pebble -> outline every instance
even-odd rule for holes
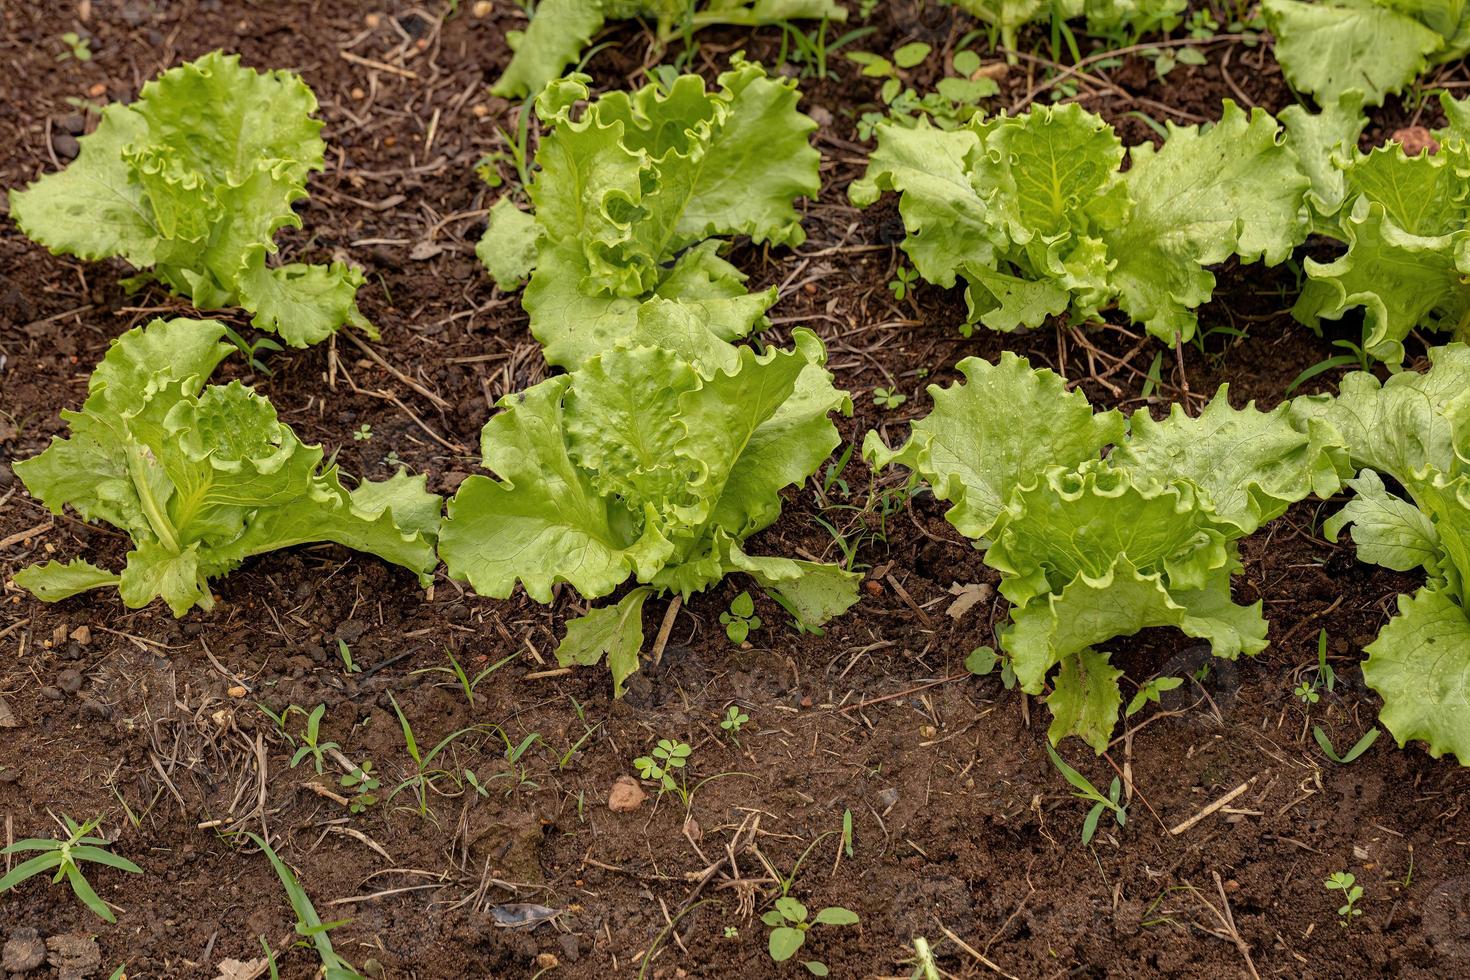
[[[79,113],[70,113],[59,117],[56,121],[57,128],[62,132],[77,136],[84,134],[86,121],[84,116]]]
[[[66,693],[75,694],[79,692],[83,685],[83,675],[75,669],[68,668],[60,672],[57,677],[57,686]]]
[[[2,697],[0,697],[0,729],[15,728],[19,727],[20,723],[7,701]]]
[[[82,700],[81,706],[84,715],[99,720],[106,720],[112,717],[112,707],[100,701],[88,698]]]
[[[31,928],[22,928],[14,930],[0,953],[0,971],[7,971],[13,974],[23,974],[39,968],[44,964],[46,955],[46,945],[41,940],[37,931]]]
[[[48,686],[42,688],[39,693],[44,698],[48,700],[58,701],[64,698],[63,692],[57,687]]]
[[[69,160],[76,158],[79,153],[79,144],[76,137],[66,133],[53,134],[52,141],[53,148],[59,158]]]

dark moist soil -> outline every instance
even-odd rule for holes
[[[664,654],[615,702],[605,672],[553,673],[551,650],[578,603],[481,600],[441,575],[426,594],[408,573],[334,547],[301,548],[256,559],[218,584],[218,608],[176,622],[159,607],[129,612],[110,594],[43,605],[7,582],[18,568],[54,555],[118,565],[126,542],[113,530],[50,515],[0,466],[0,696],[19,726],[0,730],[0,805],[7,840],[56,834],[55,816],[96,817],[143,877],[100,868],[91,880],[121,916],[105,927],[63,889],[36,880],[0,898],[0,938],[96,936],[104,977],[122,963],[134,977],[216,977],[222,960],[261,957],[263,936],[286,978],[313,976],[314,954],[292,946],[294,915],[265,856],[232,830],[264,833],[301,878],[340,953],[375,976],[434,978],[635,976],[655,949],[645,975],[737,978],[805,975],[798,963],[772,964],[761,921],[784,877],[808,907],[849,906],[862,925],[815,928],[803,952],[845,977],[908,976],[915,936],[927,938],[945,975],[1448,977],[1470,969],[1470,775],[1384,737],[1352,766],[1329,763],[1312,741],[1319,724],[1342,751],[1373,725],[1379,699],[1364,689],[1357,661],[1413,579],[1368,568],[1315,532],[1331,506],[1305,502],[1246,543],[1237,600],[1264,599],[1274,645],[1145,711],[1103,760],[1070,741],[1064,754],[1101,787],[1121,770],[1133,780],[1126,828],[1105,819],[1090,850],[1077,842],[1087,805],[1074,799],[1044,753],[1046,709],[962,667],[1006,615],[994,597],[951,617],[952,589],[996,582],[926,494],[882,520],[867,512],[871,474],[855,459],[822,502],[809,486],[753,545],[766,553],[838,557],[817,516],[835,521],[870,570],[861,605],[817,636],[800,636],[763,596],[750,648],[732,647],[717,618],[743,585],[732,579],[679,610]],[[478,18],[469,2],[367,10],[357,3],[8,3],[0,4],[0,182],[14,188],[66,162],[86,125],[85,104],[128,99],[156,72],[219,46],[303,74],[321,99],[330,159],[283,250],[292,260],[352,259],[369,274],[359,299],[384,336],[371,353],[353,338],[271,359],[272,376],[246,374],[305,438],[321,441],[349,470],[380,479],[401,459],[446,494],[476,468],[477,435],[495,399],[546,374],[516,296],[497,293],[472,254],[493,195],[473,172],[517,108],[486,94],[522,14],[509,2]],[[961,337],[962,297],[925,285],[901,303],[888,293],[902,232],[892,200],[859,213],[844,192],[863,167],[854,122],[878,87],[839,56],[834,80],[803,83],[824,156],[822,198],[807,208],[808,243],[793,251],[733,250],[757,285],[782,284],[775,336],[803,323],[820,332],[857,407],[844,439],[878,426],[892,442],[928,407],[924,384],[952,380],[957,359],[1016,350],[1075,379],[1098,403],[1163,412],[1171,400],[1201,401],[1228,377],[1233,400],[1275,404],[1296,374],[1334,351],[1289,318],[1294,272],[1227,263],[1201,323],[1239,330],[1160,356],[1152,398],[1140,396],[1161,347],[1124,326]],[[157,315],[184,315],[188,306],[155,290],[125,296],[123,265],[52,257],[0,222],[0,452],[8,461],[41,451],[113,337]],[[1158,138],[1147,121],[1217,119],[1221,97],[1278,110],[1293,101],[1266,46],[1205,43],[1206,66],[1179,66],[1162,82],[1136,53],[1084,81],[1078,96],[1133,142]],[[389,697],[397,699],[424,749],[469,726],[431,765],[455,773],[434,783],[421,816],[411,788],[355,817],[334,799],[340,768],[288,767],[293,751],[259,707],[327,706],[321,734],[383,773],[384,795],[413,771]],[[631,814],[609,811],[608,791],[661,736],[692,744],[690,807],[670,795]],[[913,38],[950,50],[975,24],[946,6],[882,3],[861,46],[883,52]],[[1131,687],[1156,673],[1185,675],[1209,660],[1196,644],[1161,629],[1113,645]],[[632,23],[616,26],[589,67],[602,88],[642,83],[649,38]],[[711,76],[735,49],[774,59],[779,32],[707,32],[694,66]],[[1046,64],[1027,58],[1005,78],[1002,106],[1048,101]],[[1321,629],[1339,680],[1308,712],[1291,691],[1314,670]],[[1323,880],[1339,869],[1358,876],[1363,914],[1344,929]],[[451,652],[473,674],[512,658],[478,685],[473,705],[443,672]],[[1375,115],[1367,141],[1432,117],[1393,104]],[[60,59],[67,30],[91,37],[92,60]],[[878,411],[870,391],[881,384],[910,396],[899,410]],[[716,723],[732,703],[751,718],[734,741]],[[646,620],[652,638],[667,604],[651,601]],[[1229,806],[1171,833],[1229,793]],[[341,639],[361,672],[343,669]]]

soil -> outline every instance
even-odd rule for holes
[[[862,603],[819,636],[798,635],[764,595],[749,648],[731,646],[717,619],[742,586],[732,579],[678,609],[662,658],[615,701],[603,671],[557,672],[550,652],[578,601],[482,600],[441,574],[427,592],[407,573],[329,545],[264,555],[217,584],[219,606],[176,622],[158,607],[131,612],[101,593],[46,606],[7,582],[20,567],[54,555],[117,565],[125,544],[116,531],[49,514],[0,466],[0,805],[7,840],[57,834],[56,817],[96,818],[142,877],[99,867],[90,879],[120,915],[111,927],[42,879],[0,897],[0,943],[97,938],[103,975],[209,978],[270,948],[283,978],[312,977],[318,969],[269,861],[240,831],[262,834],[298,874],[341,954],[373,977],[802,977],[799,964],[773,965],[760,919],[786,880],[807,907],[848,906],[862,924],[813,928],[802,952],[844,977],[908,976],[916,937],[926,937],[945,976],[1451,976],[1470,970],[1470,774],[1385,736],[1351,766],[1328,762],[1310,733],[1318,724],[1342,751],[1373,725],[1378,706],[1356,663],[1413,578],[1367,567],[1317,533],[1330,504],[1302,503],[1246,544],[1237,600],[1264,599],[1273,646],[1145,709],[1105,758],[1064,743],[1066,758],[1101,787],[1121,772],[1132,786],[1126,827],[1105,818],[1090,849],[1078,844],[1087,804],[1074,799],[1045,754],[1045,708],[962,666],[1006,616],[994,597],[951,617],[952,588],[996,581],[926,493],[881,521],[866,513],[871,474],[854,458],[823,504],[808,486],[754,545],[771,554],[838,555],[816,517],[836,519],[869,570]],[[352,337],[268,360],[273,374],[224,369],[258,386],[305,439],[321,441],[349,471],[383,479],[398,458],[446,493],[477,468],[476,438],[496,399],[546,375],[516,296],[497,292],[472,253],[494,193],[473,172],[518,107],[487,95],[523,15],[514,4],[299,2],[4,2],[0,4],[0,183],[13,188],[65,163],[89,121],[85,104],[128,99],[157,71],[222,46],[251,64],[299,70],[319,96],[330,157],[282,250],[293,261],[348,257],[368,272],[360,303],[383,335],[371,348]],[[952,380],[957,359],[1015,350],[1066,374],[1099,403],[1161,412],[1175,399],[1197,406],[1228,378],[1233,400],[1273,404],[1301,371],[1335,351],[1290,318],[1293,271],[1226,264],[1203,324],[1233,327],[1175,355],[1124,326],[961,336],[961,296],[924,285],[900,303],[889,292],[902,232],[892,200],[859,212],[845,198],[864,161],[854,117],[876,101],[876,84],[838,56],[830,80],[802,82],[824,157],[822,198],[806,208],[807,243],[791,251],[733,250],[756,285],[782,284],[774,337],[801,323],[821,333],[857,410],[839,425],[849,441],[875,426],[893,441],[928,407],[923,385]],[[55,258],[0,221],[0,456],[26,459],[58,433],[110,339],[133,326],[189,307],[155,289],[126,295],[123,264]],[[1136,52],[1093,74],[1078,96],[1133,142],[1156,138],[1153,122],[1215,119],[1224,96],[1275,111],[1294,101],[1265,44],[1204,43],[1205,66],[1180,65],[1162,81]],[[326,705],[321,736],[382,772],[385,798],[358,816],[337,801],[339,766],[290,768],[292,749],[265,711]],[[668,794],[621,813],[606,806],[616,782],[663,736],[691,744],[691,801]],[[951,48],[975,24],[949,7],[880,3],[861,46],[882,52],[915,38]],[[1158,629],[1115,644],[1130,683],[1197,670],[1209,658],[1180,635]],[[611,27],[588,69],[603,89],[642,83],[650,36],[631,21]],[[393,710],[396,702],[425,749],[458,732],[432,766],[478,777],[435,780],[421,812],[412,788],[385,797],[415,771]],[[735,49],[773,61],[778,30],[702,33],[694,67],[710,76]],[[1046,99],[1047,64],[1029,57],[1005,78],[1001,106]],[[1345,928],[1322,881],[1337,870],[1356,874],[1364,913]],[[1322,629],[1338,683],[1309,708],[1292,691],[1315,671]],[[1433,119],[1428,108],[1393,104],[1375,113],[1366,141]],[[473,674],[498,664],[468,699],[444,668],[451,653]],[[91,60],[61,59],[65,30],[90,37]],[[733,739],[717,723],[731,704],[751,718]],[[910,396],[897,411],[874,406],[876,385]],[[660,600],[645,611],[651,638],[668,606]],[[1330,389],[1332,371],[1302,389]]]

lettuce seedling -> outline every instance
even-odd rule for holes
[[[1327,427],[1310,421],[1294,424],[1286,404],[1269,413],[1230,407],[1224,386],[1197,419],[1177,409],[1161,422],[1140,411],[1129,420],[1116,411],[1095,413],[1081,392],[1067,390],[1064,379],[1007,352],[996,365],[973,357],[958,364],[967,381],[948,388],[930,387],[935,409],[913,425],[911,439],[898,450],[890,450],[876,433],[868,434],[863,453],[877,468],[900,463],[928,482],[936,497],[950,503],[947,520],[986,551],[984,562],[1001,572],[1000,592],[1011,602],[1011,621],[999,637],[1022,691],[1041,695],[1051,672],[1051,742],[1075,734],[1101,753],[1111,737],[1122,701],[1117,679],[1123,674],[1097,646],[1148,627],[1171,626],[1209,642],[1216,656],[1233,658],[1265,649],[1267,628],[1259,603],[1240,607],[1231,598],[1231,577],[1240,570],[1238,542],[1312,492],[1324,496],[1339,488],[1342,460]]]
[[[1276,120],[1258,108],[1248,115],[1227,99],[1219,122],[1209,129],[1171,126],[1162,148],[1143,143],[1129,150],[1130,166],[1123,172],[1124,148],[1110,125],[1076,104],[1036,108],[1017,116],[999,116],[951,130],[934,129],[925,119],[882,123],[865,177],[850,186],[850,199],[859,206],[872,205],[884,191],[896,191],[906,232],[903,248],[924,280],[947,287],[964,278],[970,320],[1000,331],[1039,326],[1047,317],[1066,313],[1077,322],[1091,320],[1113,305],[1167,344],[1192,339],[1198,326],[1194,309],[1211,298],[1216,278],[1206,267],[1235,256],[1244,262],[1282,263],[1308,234],[1299,212],[1308,183],[1292,150],[1281,144]]]
[[[535,213],[522,212],[506,197],[496,203],[477,253],[502,289],[514,288],[529,277],[524,297],[532,331],[550,363],[572,369],[631,334],[642,306],[654,298],[673,302],[698,315],[713,338],[731,342],[768,325],[764,313],[777,300],[776,288],[748,293],[743,274],[719,255],[725,236],[747,236],[757,243],[800,244],[805,236],[793,201],[819,191],[819,153],[807,142],[816,122],[798,112],[794,81],[769,79],[760,66],[737,60],[711,93],[698,75],[678,76],[666,90],[654,84],[633,93],[618,91],[601,96],[573,118],[574,106],[589,96],[583,75],[553,83],[536,101],[536,112],[549,129],[536,154],[536,173],[528,190]]]
[[[706,27],[725,25],[750,27],[802,19],[820,19],[845,23],[848,10],[831,0],[705,0],[700,4],[690,0],[544,0],[536,6],[527,30],[507,32],[507,41],[515,53],[491,93],[511,99],[537,95],[579,58],[587,45],[608,19],[647,19],[655,25],[655,44],[661,48],[677,38]]]
[[[306,196],[307,173],[325,168],[316,97],[298,75],[283,71],[260,73],[240,65],[238,56],[215,52],[168,71],[144,86],[137,102],[105,107],[96,131],[79,139],[80,155],[67,168],[10,193],[11,214],[24,233],[53,252],[93,260],[120,256],[144,273],[125,282],[131,288],[153,279],[205,310],[239,306],[253,314],[255,327],[277,333],[290,345],[301,348],[324,339],[346,323],[376,335],[356,306],[355,293],[363,281],[361,272],[346,265],[270,264],[278,230],[302,226],[292,204]]]
[[[13,466],[31,494],[58,515],[67,504],[88,520],[104,521],[126,532],[133,542],[122,571],[115,574],[81,559],[30,566],[16,574],[14,581],[45,601],[59,600],[93,588],[116,587],[128,608],[141,608],[160,596],[179,618],[196,605],[208,610],[214,603],[208,581],[229,572],[250,556],[309,542],[335,542],[412,569],[426,585],[436,564],[433,546],[441,510],[440,498],[426,491],[425,478],[399,472],[386,482],[363,482],[351,493],[342,486],[335,463],[322,466],[322,448],[303,444],[289,426],[280,422],[270,402],[239,382],[205,387],[205,379],[235,347],[221,341],[226,329],[216,321],[155,320],[118,338],[91,376],[83,410],[61,413],[71,431],[38,455]]]
[[[1416,329],[1446,331],[1462,338],[1470,313],[1470,229],[1470,100],[1457,101],[1442,92],[1440,102],[1449,124],[1433,133],[1439,149],[1410,156],[1394,141],[1367,153],[1359,152],[1356,141],[1365,124],[1360,93],[1351,92],[1320,114],[1310,115],[1297,106],[1283,112],[1289,141],[1312,174],[1313,189],[1307,196],[1314,231],[1338,240],[1346,249],[1332,261],[1303,260],[1308,279],[1292,312],[1298,320],[1318,330],[1322,320],[1337,320],[1361,308],[1364,323],[1362,348],[1371,356],[1396,367],[1405,359],[1404,340]]]
[[[723,344],[696,358],[649,342],[646,330],[567,373],[505,398],[482,432],[484,466],[499,477],[471,476],[449,503],[439,550],[452,577],[468,581],[481,595],[505,599],[519,581],[536,602],[551,603],[553,586],[564,581],[587,600],[609,595],[629,578],[641,583],[617,601],[570,622],[556,653],[560,664],[591,665],[606,656],[617,695],[636,669],[643,638],[640,610],[650,594],[672,592],[686,598],[739,571],[785,600],[801,621],[815,626],[854,604],[858,577],[835,565],[747,554],[745,539],[774,522],[781,510],[780,491],[813,474],[840,441],[828,413],[852,410],[848,395],[833,388],[821,342],[808,331],[796,330],[794,348],[757,353]]]
[[[1458,343],[1430,350],[1431,368],[1425,373],[1402,372],[1381,383],[1370,373],[1347,374],[1336,394],[1297,399],[1292,410],[1299,419],[1328,427],[1347,448],[1357,476],[1346,483],[1356,496],[1322,527],[1329,540],[1349,526],[1360,560],[1403,572],[1423,569],[1427,583],[1411,595],[1399,595],[1397,613],[1366,648],[1363,678],[1384,700],[1379,719],[1402,746],[1413,740],[1423,741],[1434,758],[1450,752],[1464,764],[1470,764],[1470,613],[1470,462],[1470,425],[1464,413],[1470,384],[1470,348]]]

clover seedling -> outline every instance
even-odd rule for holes
[[[725,627],[725,632],[732,643],[739,644],[745,642],[750,632],[761,628],[761,618],[755,614],[753,600],[748,591],[743,591],[731,601],[728,612],[721,613],[720,621]]]
[[[720,727],[733,737],[738,735],[744,723],[749,722],[749,716],[734,705],[730,705],[727,709],[724,717],[720,722]]]
[[[878,387],[873,390],[874,402],[880,407],[887,409],[896,409],[907,401],[907,396],[885,387]]]
[[[100,824],[100,818],[79,825],[68,816],[62,815],[70,838],[65,840],[43,839],[24,839],[0,850],[0,855],[30,852],[41,852],[37,856],[22,862],[0,879],[0,895],[34,876],[54,870],[53,885],[66,878],[76,896],[93,912],[108,923],[116,923],[115,915],[98,896],[81,871],[79,862],[88,861],[115,868],[133,874],[142,874],[142,868],[103,849],[111,845],[109,841],[88,835]]]
[[[796,899],[787,896],[776,899],[775,908],[762,914],[762,922],[772,928],[768,945],[770,957],[777,962],[783,962],[791,958],[804,944],[807,933],[813,925],[853,925],[859,922],[858,914],[843,907],[830,907],[822,909],[808,922],[806,907]],[[813,960],[802,963],[814,976],[828,976],[829,970],[823,962]]]
[[[341,777],[340,786],[345,789],[352,790],[354,794],[349,805],[350,812],[355,815],[363,813],[368,808],[376,803],[378,798],[376,793],[382,785],[373,770],[373,763],[369,760],[365,760],[350,773]]]
[[[667,792],[677,792],[687,804],[688,795],[681,782],[675,782],[673,772],[683,770],[692,751],[688,744],[667,739],[660,739],[650,755],[636,758],[633,764],[643,779],[660,783],[660,796]]]
[[[912,291],[913,285],[919,278],[918,272],[912,268],[901,266],[896,270],[895,278],[888,283],[888,287],[892,293],[896,301],[902,301]]]
[[[1324,881],[1324,886],[1328,891],[1337,890],[1342,892],[1344,903],[1336,912],[1341,918],[1341,926],[1348,927],[1353,918],[1362,914],[1362,910],[1354,906],[1363,897],[1363,889],[1355,883],[1355,875],[1347,872],[1334,872]]]

